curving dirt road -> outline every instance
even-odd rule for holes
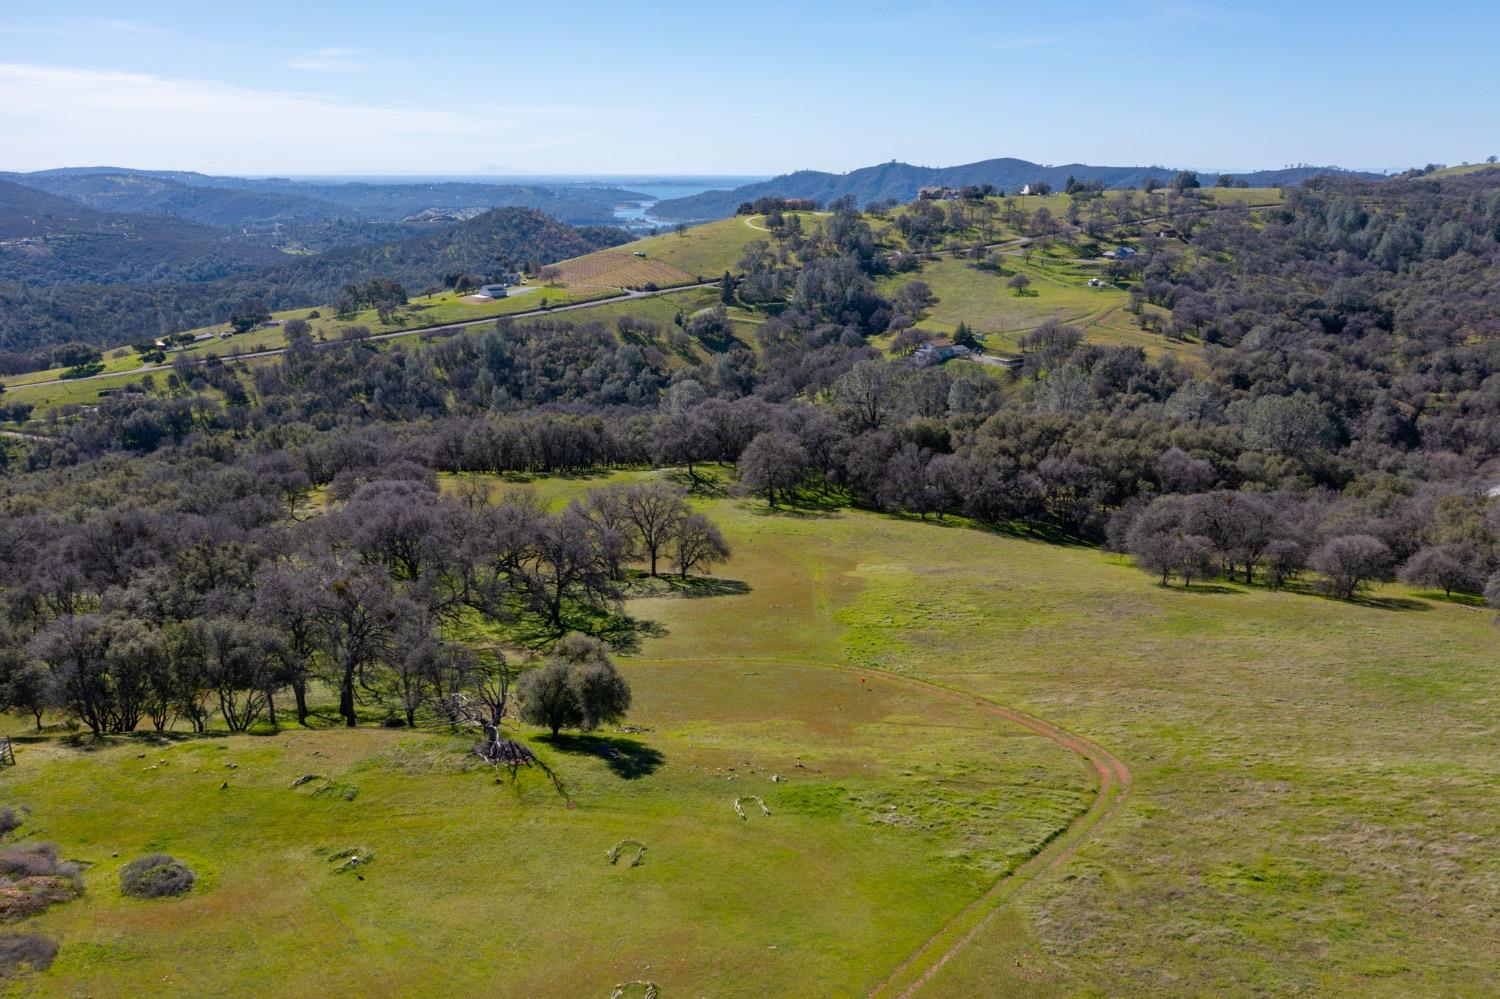
[[[955,955],[980,935],[1004,905],[1028,884],[1066,862],[1087,839],[1095,827],[1119,809],[1130,788],[1132,776],[1126,764],[1100,745],[1044,720],[976,696],[937,684],[884,674],[888,680],[954,700],[968,702],[984,712],[1035,732],[1079,756],[1096,779],[1097,792],[1091,805],[1022,865],[1002,877],[984,894],[962,909],[867,994],[871,996],[912,996],[925,986]]]

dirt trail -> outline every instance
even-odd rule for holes
[[[868,994],[872,996],[912,996],[928,983],[948,961],[983,932],[1003,906],[1026,885],[1070,859],[1096,826],[1120,808],[1133,778],[1126,764],[1100,745],[1042,719],[963,692],[932,683],[885,674],[890,681],[976,706],[982,711],[1036,733],[1079,756],[1094,775],[1098,788],[1093,802],[1062,831],[1022,865],[999,879],[992,887],[949,920]]]

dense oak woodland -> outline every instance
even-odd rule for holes
[[[440,287],[446,274],[461,273],[486,281],[530,262],[548,263],[618,244],[629,237],[621,229],[566,226],[533,209],[505,208],[422,235],[382,244],[345,246],[314,256],[288,256],[261,246],[239,246],[234,263],[223,263],[218,257],[182,264],[182,255],[201,248],[202,234],[217,231],[176,220],[164,220],[152,233],[168,232],[174,239],[186,228],[200,243],[157,247],[159,253],[145,258],[133,250],[134,271],[108,275],[123,283],[26,284],[7,279],[7,261],[18,252],[11,248],[0,253],[0,349],[22,361],[37,348],[76,340],[108,346],[153,339],[166,334],[227,321],[231,317],[327,303],[336,299],[345,285],[375,277],[394,280],[413,290]],[[79,242],[71,237],[61,241],[71,255],[86,252],[118,254],[121,236],[112,241]],[[139,230],[152,216],[98,216],[108,220],[124,218]],[[75,212],[99,215],[75,206]],[[91,267],[92,256],[79,265]],[[253,257],[253,269],[243,257]]]
[[[347,719],[358,692],[403,705],[504,671],[443,640],[443,623],[469,613],[498,620],[521,613],[585,630],[617,597],[622,562],[645,556],[624,496],[604,496],[551,513],[519,494],[496,499],[476,488],[440,498],[435,473],[555,473],[651,464],[682,466],[691,485],[706,462],[735,464],[740,488],[773,504],[846,501],[928,517],[961,514],[1000,528],[1095,541],[1131,553],[1162,580],[1223,574],[1256,585],[1284,586],[1309,569],[1340,598],[1397,573],[1421,588],[1500,596],[1500,505],[1485,495],[1500,454],[1500,176],[1366,182],[1341,177],[1289,192],[1284,205],[1259,214],[1182,197],[1171,207],[1184,239],[1147,239],[1124,273],[1142,302],[1172,309],[1165,336],[1193,332],[1204,342],[1202,366],[1095,343],[1054,324],[1028,337],[1022,370],[998,375],[975,364],[922,367],[883,357],[866,338],[905,326],[922,305],[922,289],[882,298],[870,278],[897,263],[847,202],[811,236],[788,223],[748,255],[725,297],[788,296],[788,307],[756,329],[754,347],[736,341],[712,311],[666,330],[640,320],[515,322],[400,349],[302,342],[270,365],[184,364],[146,388],[56,422],[54,439],[9,442],[1,541],[8,699],[19,707],[60,701],[96,730],[125,727],[169,709],[193,720],[211,695],[228,718],[260,717],[279,688],[297,687],[313,663],[341,689]],[[712,526],[660,496],[673,510],[674,533],[651,551],[685,573],[727,553]],[[87,687],[128,657],[192,673],[133,694]],[[306,508],[313,488],[326,487],[327,513]],[[687,348],[712,345],[707,362]]]

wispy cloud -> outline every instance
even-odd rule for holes
[[[363,163],[374,169],[430,170],[435,164],[507,160],[559,141],[585,142],[629,115],[610,108],[561,105],[486,105],[483,114],[469,115],[451,110],[374,104],[309,92],[264,90],[207,80],[173,79],[146,74],[0,62],[0,135],[6,136],[0,169],[29,169],[83,163],[108,163],[125,166],[182,166],[226,172],[336,172],[348,164]],[[391,149],[407,150],[410,155],[392,156]],[[246,136],[265,140],[247,145]]]
[[[365,68],[361,58],[363,54],[360,49],[341,47],[326,47],[309,52],[291,60],[286,64],[289,68],[313,72],[351,72]]]
[[[121,19],[106,18],[97,20],[94,24],[96,28],[103,31],[143,35],[161,35],[167,33],[166,29],[159,26],[137,21]]]

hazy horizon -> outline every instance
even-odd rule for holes
[[[947,166],[1007,155],[1043,163],[1183,166],[1207,171],[1269,169],[1300,162],[1377,170],[1484,158],[1500,123],[1488,46],[1500,23],[1495,6],[1466,0],[1439,11],[1275,0],[1254,10],[1209,0],[1077,4],[1066,20],[1001,14],[973,0],[911,4],[841,0],[815,6],[772,1],[750,10],[701,10],[667,2],[621,8],[592,2],[573,5],[564,25],[543,25],[521,7],[452,1],[413,12],[391,3],[308,5],[272,0],[250,9],[147,0],[121,18],[116,4],[81,0],[63,9],[10,10],[0,15],[0,127],[9,140],[3,168],[18,171],[97,164],[246,176],[458,175],[769,176],[804,168],[840,172],[890,160]],[[1392,84],[1396,66],[1422,68]]]

